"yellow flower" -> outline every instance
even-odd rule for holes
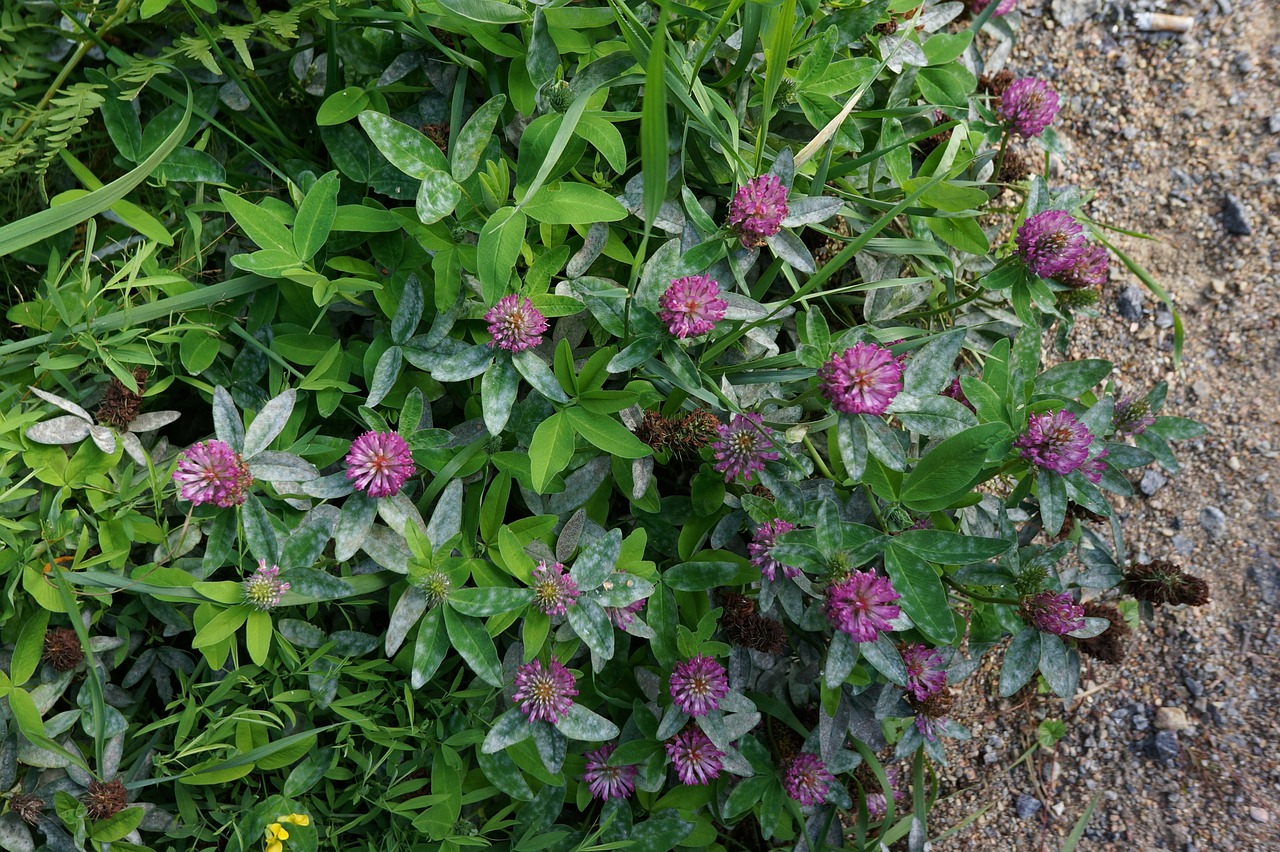
[[[304,827],[309,826],[310,820],[308,815],[292,813],[278,818],[281,822],[287,822],[294,825]]]
[[[268,825],[265,831],[266,848],[265,852],[283,852],[283,845],[282,841],[288,839],[289,835],[286,829],[278,822]]]

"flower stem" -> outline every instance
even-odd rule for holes
[[[803,437],[802,442],[810,456],[824,476],[828,479],[834,481],[840,481],[832,472],[822,458],[811,441],[810,437],[807,434]]]
[[[998,154],[994,166],[993,172],[991,177],[991,181],[994,185],[999,182],[999,176],[1006,156],[1011,135],[1007,126],[1003,134]]]
[[[973,592],[969,590],[948,576],[944,575],[942,579],[946,585],[972,599],[988,603],[1016,606],[1021,602],[1014,599],[992,597]]]

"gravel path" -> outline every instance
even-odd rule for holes
[[[1173,372],[1171,318],[1123,267],[1113,263],[1113,280],[1100,305],[1102,316],[1078,325],[1070,356],[1111,358],[1123,388],[1141,393],[1163,378],[1172,385],[1165,413],[1194,417],[1209,426],[1209,435],[1177,448],[1185,467],[1176,476],[1134,471],[1141,493],[1118,503],[1133,556],[1172,559],[1210,581],[1213,603],[1195,610],[1162,610],[1130,642],[1122,664],[1088,663],[1074,707],[1047,698],[971,699],[959,715],[976,737],[949,750],[953,761],[941,779],[941,793],[952,797],[935,811],[933,833],[959,824],[991,802],[992,808],[933,847],[937,850],[1057,850],[1096,793],[1100,796],[1079,850],[1280,850],[1280,767],[1275,740],[1280,728],[1280,498],[1280,207],[1280,2],[1269,0],[1024,0],[1025,26],[1011,68],[1052,80],[1065,101],[1060,133],[1070,152],[1056,182],[1098,189],[1088,211],[1101,223],[1147,232],[1159,242],[1120,237],[1119,244],[1171,291],[1187,326],[1183,370]],[[1186,35],[1139,33],[1131,15],[1145,10],[1195,16],[1194,30]],[[1043,718],[1066,719],[1069,733],[1052,752],[1038,751],[1016,766]],[[996,695],[990,671],[983,691]]]

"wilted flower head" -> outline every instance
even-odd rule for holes
[[[901,648],[901,655],[907,671],[906,691],[917,700],[922,701],[946,687],[947,677],[942,656],[938,651],[923,644],[912,644]]]
[[[114,779],[108,782],[101,782],[95,779],[89,782],[87,791],[81,798],[91,819],[96,820],[104,820],[110,818],[124,809],[127,804],[127,791],[123,783],[118,779]]]
[[[9,801],[10,810],[26,823],[35,826],[40,819],[45,804],[44,800],[34,795],[19,793],[12,796]]]
[[[757,528],[754,533],[752,542],[747,547],[751,563],[761,571],[762,576],[770,580],[775,580],[777,571],[781,569],[787,578],[798,576],[802,572],[798,568],[780,563],[773,556],[771,551],[775,544],[777,536],[796,529],[794,525],[782,519],[777,518]]]
[[[1086,244],[1075,260],[1069,267],[1053,276],[1055,280],[1074,289],[1098,287],[1105,284],[1109,278],[1109,257],[1107,252],[1101,245]]]
[[[699,728],[690,726],[665,743],[665,749],[681,782],[687,785],[705,785],[719,776],[724,755]]]
[[[1149,402],[1145,398],[1137,399],[1130,395],[1124,394],[1115,402],[1113,412],[1113,425],[1114,433],[1118,436],[1135,436],[1140,434],[1155,422]]]
[[[974,405],[968,399],[964,391],[958,375],[951,382],[940,394],[955,400],[963,405],[971,411],[976,412]]]
[[[999,118],[1009,125],[1013,132],[1025,137],[1038,136],[1056,118],[1059,108],[1059,96],[1045,81],[1034,78],[1021,78],[1013,81],[1003,94],[996,111]]]
[[[1122,661],[1125,653],[1125,643],[1130,635],[1131,631],[1122,614],[1116,607],[1092,601],[1083,604],[1085,617],[1102,618],[1109,620],[1109,627],[1102,633],[1093,637],[1076,640],[1080,652],[1101,661],[1114,664]]]
[[[147,369],[137,368],[132,371],[132,375],[138,387],[137,393],[129,389],[117,377],[111,379],[95,412],[94,416],[98,423],[111,426],[122,431],[127,431],[129,426],[136,418],[139,412],[142,400],[141,394],[146,389]]]
[[[757,614],[753,600],[735,592],[723,591],[718,595],[724,612],[719,625],[720,633],[732,644],[765,653],[779,653],[786,644],[786,630],[780,622]]]
[[[615,744],[607,744],[598,749],[586,753],[586,766],[583,777],[592,796],[597,799],[604,800],[629,797],[635,788],[634,780],[639,770],[634,765],[612,766],[607,761],[616,748]]]
[[[224,442],[214,440],[195,444],[181,454],[172,478],[179,484],[180,497],[196,506],[209,503],[226,508],[244,503],[253,480],[247,465],[239,454]]]
[[[779,455],[773,448],[773,430],[763,425],[761,415],[754,413],[733,415],[729,424],[719,426],[719,439],[711,445],[714,455],[714,469],[725,474],[726,482],[731,482],[737,479],[748,479],[755,473],[764,469],[766,462],[778,459]]]
[[[914,723],[918,731],[929,741],[936,741],[938,729],[945,723],[954,703],[954,697],[950,688],[946,686],[921,701],[908,694],[907,703],[917,713]]]
[[[516,688],[513,699],[530,721],[546,721],[553,724],[568,713],[573,703],[572,698],[578,694],[574,675],[557,661],[553,659],[545,669],[540,660],[535,660],[518,668],[514,683]]]
[[[1166,604],[1200,606],[1209,602],[1209,587],[1203,579],[1186,573],[1179,565],[1168,560],[1158,559],[1146,564],[1132,564],[1124,571],[1124,589],[1139,600],[1151,602],[1156,605]]]
[[[548,327],[547,319],[536,309],[528,298],[521,299],[513,294],[502,297],[486,314],[484,318],[488,325],[488,330],[492,337],[489,345],[515,353],[538,345]]]
[[[611,621],[618,629],[625,630],[634,620],[634,616],[644,608],[646,601],[642,599],[620,607],[605,607],[605,610]]]
[[[244,599],[246,603],[262,611],[270,611],[280,604],[284,594],[290,589],[290,584],[279,580],[279,567],[275,565],[268,567],[265,560],[259,560],[258,569],[243,582]]]
[[[849,414],[883,414],[893,400],[902,389],[902,363],[888,348],[872,343],[859,343],[841,353],[835,354],[819,370],[820,391],[836,411]]]
[[[1017,0],[998,0],[996,8],[992,13],[992,18],[1003,16],[1008,14],[1016,8],[1017,4]],[[986,9],[994,0],[968,0],[968,4],[972,15],[976,16]]]
[[[674,279],[659,300],[660,309],[657,316],[666,323],[671,334],[680,339],[705,334],[713,330],[715,323],[724,318],[727,303],[719,297],[719,287],[717,282],[708,275],[694,275]]]
[[[84,652],[79,638],[74,629],[59,627],[48,629],[45,635],[42,659],[48,662],[57,672],[66,672],[76,669],[84,658]]]
[[[803,752],[794,757],[786,766],[783,779],[784,787],[789,796],[803,806],[807,806],[820,804],[825,800],[829,783],[834,780],[834,776],[828,771],[823,761],[814,754]]]
[[[354,441],[346,457],[346,475],[356,490],[367,492],[368,496],[374,498],[388,497],[397,494],[416,469],[408,443],[398,433],[368,431]]]
[[[1054,277],[1074,267],[1087,247],[1081,224],[1068,212],[1060,210],[1047,210],[1026,219],[1018,229],[1015,239],[1017,248],[1016,252],[1033,274],[1042,277]]]
[[[549,564],[541,560],[533,570],[533,588],[535,593],[534,604],[546,614],[550,616],[565,614],[568,607],[575,603],[580,593],[576,581],[566,573],[564,565],[558,562]]]
[[[670,693],[676,706],[688,715],[695,717],[702,716],[718,708],[719,702],[729,691],[727,673],[723,666],[712,658],[704,655],[697,655],[689,660],[675,664],[670,680]]]
[[[1059,635],[1064,635],[1083,628],[1086,624],[1084,610],[1081,606],[1075,603],[1070,593],[1047,590],[1023,598],[1020,605],[1021,614],[1039,631]]]
[[[888,578],[879,576],[871,572],[852,571],[846,578],[830,585],[826,595],[826,615],[834,627],[846,633],[856,642],[872,642],[882,632],[891,631],[891,621],[900,615],[900,608],[891,603],[901,597]]]
[[[1061,475],[1067,475],[1086,463],[1093,437],[1086,426],[1076,418],[1072,412],[1063,409],[1056,411],[1047,411],[1030,415],[1026,432],[1015,440],[1015,447],[1019,448],[1021,456],[1035,465]]]
[[[749,248],[761,246],[771,237],[780,231],[782,222],[788,213],[787,192],[776,175],[763,175],[752,179],[737,191],[729,207],[728,226],[738,233],[742,246]]]

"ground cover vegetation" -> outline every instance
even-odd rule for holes
[[[23,2],[5,6],[0,59],[0,257],[8,324],[0,349],[0,792],[0,845],[7,849],[445,850],[875,848],[883,841],[923,847],[947,739],[968,737],[949,709],[983,658],[1000,659],[1002,695],[1033,688],[1073,697],[1083,652],[1107,659],[1144,606],[1204,603],[1208,590],[1173,562],[1131,565],[1106,495],[1131,493],[1126,469],[1178,466],[1168,442],[1200,434],[1193,421],[1160,415],[1166,388],[1117,388],[1103,359],[1046,364],[1119,269],[1162,291],[1083,212],[1089,191],[1048,182],[1060,102],[1051,85],[1003,67],[1019,21],[1014,5],[903,0],[674,3],[399,0]]]

